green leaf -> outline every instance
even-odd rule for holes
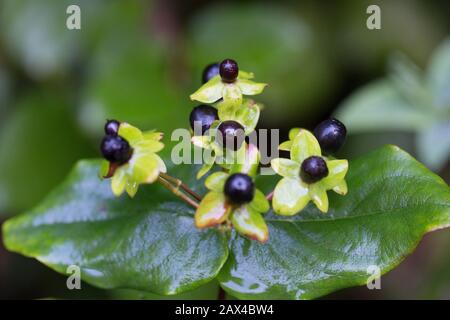
[[[288,218],[278,217],[270,213],[267,220],[270,234],[269,242],[262,244],[242,238],[234,232],[230,247],[230,256],[219,275],[221,286],[229,293],[239,298],[248,299],[308,299],[315,298],[346,287],[364,285],[368,277],[367,268],[372,265],[379,266],[383,274],[397,266],[408,254],[412,252],[425,233],[448,226],[450,222],[450,190],[443,180],[428,170],[405,152],[394,146],[385,146],[350,163],[347,178],[349,193],[344,197],[330,193],[330,208],[328,214],[322,214],[312,205],[307,206],[298,216]]]
[[[433,113],[431,108],[428,110],[410,104],[404,99],[389,80],[380,80],[364,87],[352,95],[341,104],[336,114],[337,118],[344,122],[348,129],[352,133],[385,130],[396,130],[411,131],[424,128],[437,119]]]
[[[200,230],[194,226],[193,210],[174,198],[172,193],[158,185],[142,186],[134,199],[129,199],[127,195],[116,199],[111,192],[108,180],[100,181],[97,176],[100,161],[80,161],[64,183],[47,197],[42,203],[33,210],[8,221],[3,226],[4,243],[7,249],[35,258],[57,271],[64,274],[68,265],[77,265],[81,267],[82,280],[102,288],[129,288],[161,294],[176,294],[193,289],[215,278],[227,258],[227,238],[220,232],[214,229]],[[173,174],[191,185],[194,180],[191,166],[178,166],[170,169]]]

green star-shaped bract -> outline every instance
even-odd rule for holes
[[[328,167],[328,175],[324,178],[314,183],[308,184],[303,181],[300,177],[300,170],[302,162],[306,159],[312,156],[322,156],[320,146],[318,142],[312,133],[303,129],[295,130],[295,134],[291,135],[291,144],[289,149],[291,154],[291,159],[276,158],[271,161],[271,165],[274,171],[284,177],[278,183],[275,188],[272,203],[274,210],[277,214],[289,216],[300,212],[311,199],[320,211],[328,212],[328,199],[326,191],[332,189],[336,192],[343,195],[347,194],[347,187],[344,179],[348,169],[348,160],[334,160],[323,157]]]
[[[116,168],[112,177],[111,186],[113,192],[116,196],[120,196],[125,190],[130,197],[134,197],[140,184],[152,183],[157,180],[160,172],[166,172],[166,167],[162,159],[155,153],[162,150],[164,146],[161,141],[163,134],[159,132],[153,131],[142,132],[137,128],[127,123],[121,123],[119,128],[118,135],[128,141],[133,151],[131,158],[127,163]],[[101,177],[106,177],[111,165],[108,161],[104,160],[102,164],[100,173]]]
[[[268,239],[268,228],[261,214],[267,212],[270,208],[269,202],[260,190],[255,189],[255,194],[253,200],[249,203],[237,206],[230,203],[227,199],[224,193],[224,186],[227,179],[232,173],[245,173],[252,177],[256,175],[259,162],[259,152],[255,146],[251,145],[247,148],[247,159],[245,163],[238,164],[231,166],[230,172],[215,172],[208,177],[205,182],[205,186],[210,190],[202,200],[195,214],[195,223],[198,228],[204,228],[218,225],[228,221],[234,226],[238,233],[261,242],[266,242]]]
[[[234,82],[230,83],[223,82],[219,74],[211,79],[197,90],[197,91],[190,95],[191,100],[195,100],[204,103],[213,103],[221,99],[223,99],[222,105],[227,106],[240,106],[242,103],[243,95],[256,95],[262,92],[267,84],[263,83],[257,83],[251,80],[254,74],[243,71],[239,71],[238,77]]]
[[[243,152],[244,142],[238,151],[225,150],[222,146],[217,143],[216,139],[217,129],[222,121],[232,120],[241,124],[244,128],[244,134],[247,135],[254,131],[259,119],[260,111],[260,106],[251,99],[244,99],[243,104],[237,107],[229,105],[225,106],[221,104],[217,105],[218,109],[219,120],[214,122],[204,136],[194,136],[190,139],[194,145],[201,148],[206,149],[211,151],[211,155],[204,160],[204,164],[197,174],[197,179],[199,179],[207,173],[212,167],[216,163],[228,169],[239,157],[239,152]]]

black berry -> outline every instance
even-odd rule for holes
[[[319,143],[323,152],[326,154],[333,154],[337,152],[341,148],[345,141],[346,137],[347,130],[343,123],[335,119],[327,119],[319,124],[314,130],[313,132]]]
[[[102,139],[101,145],[101,151],[105,159],[112,163],[123,164],[128,162],[131,157],[132,153],[132,149],[127,141],[119,136],[107,135]]]
[[[218,128],[217,136],[216,136],[218,144],[229,149],[234,151],[239,150],[242,144],[245,140],[245,135],[244,128],[241,124],[237,122],[232,120],[228,120],[221,123]]]
[[[202,74],[202,82],[205,83],[209,81],[210,79],[219,74],[219,71],[220,67],[219,63],[213,63],[206,66]]]
[[[119,130],[120,122],[119,122],[115,120],[108,120],[105,125],[104,130],[107,135],[117,135]]]
[[[218,120],[218,114],[217,110],[213,107],[206,105],[200,105],[196,107],[195,107],[190,114],[190,123],[191,127],[194,131],[194,134],[196,134],[195,125],[196,122],[199,122],[201,126],[201,133],[204,134],[210,127],[215,120]]]
[[[301,165],[300,174],[301,179],[306,183],[310,184],[316,182],[320,180],[328,175],[328,168],[325,161],[322,157],[316,156],[311,156],[303,161]]]
[[[226,59],[220,63],[220,70],[219,72],[223,82],[231,83],[235,81],[238,76],[239,70],[237,62],[231,59]]]
[[[251,178],[245,174],[237,173],[233,174],[226,180],[224,188],[224,192],[227,198],[227,200],[233,204],[238,205],[251,202],[253,199],[255,191],[255,187],[253,182]]]

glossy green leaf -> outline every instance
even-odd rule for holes
[[[130,200],[126,195],[116,199],[110,190],[109,181],[98,179],[99,161],[80,161],[66,181],[33,210],[8,221],[3,226],[4,243],[8,249],[35,258],[57,271],[64,274],[68,265],[80,265],[82,280],[102,288],[128,288],[153,292],[159,294],[174,294],[193,289],[215,278],[227,257],[227,242],[225,236],[215,229],[199,230],[194,225],[194,210],[174,198],[172,193],[158,185],[141,187],[135,198]],[[190,185],[194,179],[191,167],[182,165],[172,168],[172,172]]]
[[[322,214],[312,205],[307,206],[299,215],[290,218],[278,217],[270,213],[267,219],[270,235],[269,241],[264,245],[243,238],[234,233],[231,241],[230,256],[218,277],[222,286],[229,293],[239,298],[252,299],[308,299],[315,298],[346,287],[364,285],[370,275],[366,269],[372,265],[378,266],[383,274],[395,267],[409,254],[413,251],[425,233],[448,226],[450,222],[450,189],[441,178],[431,172],[405,152],[394,146],[385,146],[350,163],[347,178],[349,193],[343,197],[330,192],[330,208],[328,214]]]

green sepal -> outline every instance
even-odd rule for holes
[[[267,241],[269,237],[269,231],[266,223],[261,214],[253,209],[249,206],[241,206],[233,211],[231,217],[231,221],[237,232],[251,239],[256,240],[263,243]]]
[[[190,95],[190,99],[198,101],[204,103],[213,103],[222,98],[223,90],[224,86],[219,75],[217,75],[211,79],[197,90],[197,91]]]
[[[213,226],[220,224],[226,220],[231,210],[231,206],[226,203],[225,195],[221,192],[211,191],[203,198],[198,207],[195,213],[195,223],[196,227],[201,228],[205,228]]]

